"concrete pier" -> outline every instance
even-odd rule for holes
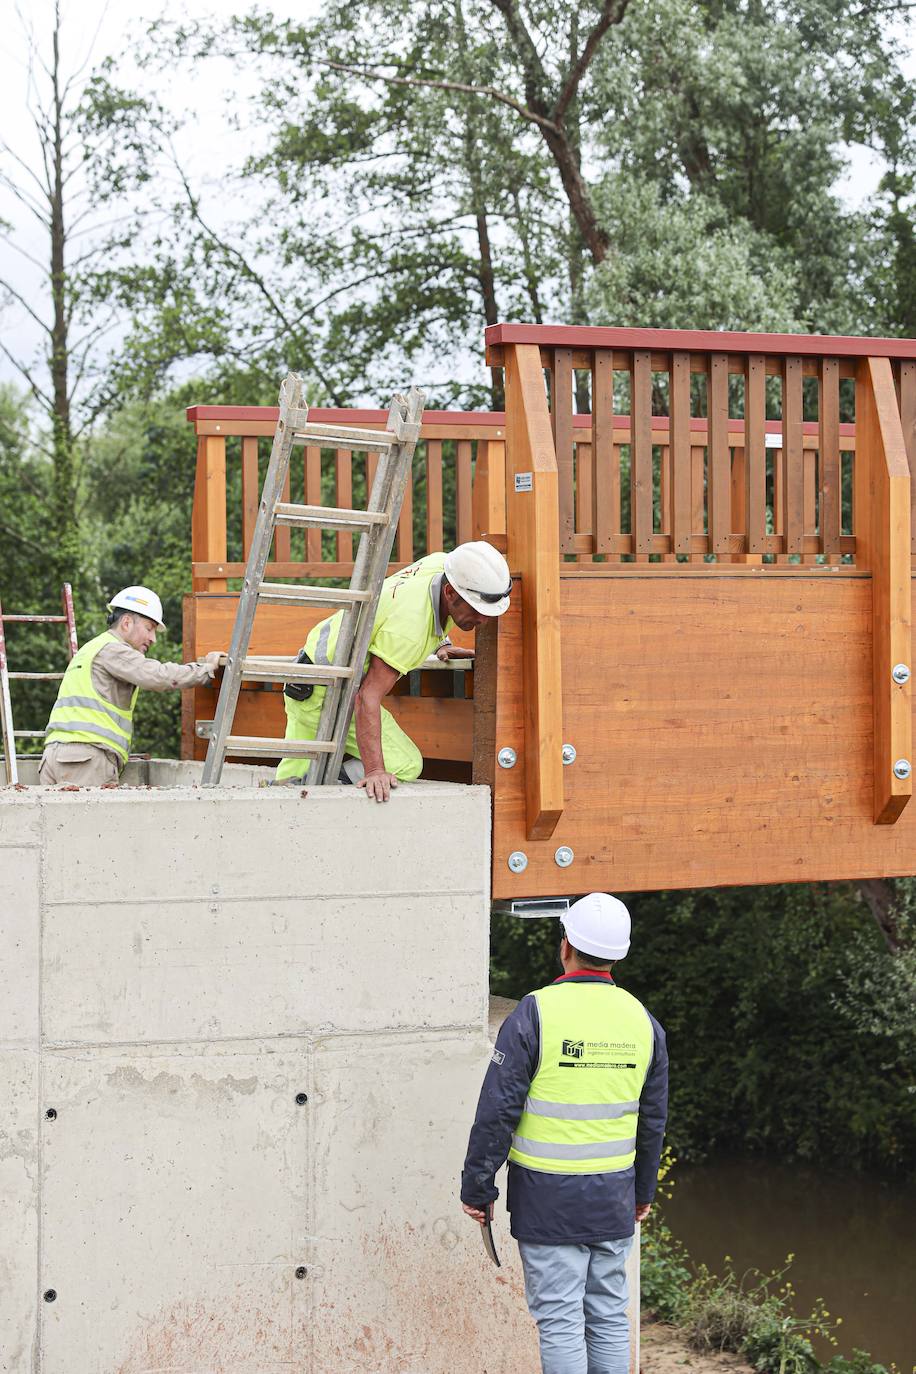
[[[489,796],[486,788],[430,783],[401,788],[387,807],[371,804],[353,788],[258,789],[248,784],[264,771],[241,769],[219,790],[190,786],[194,765],[181,765],[183,786],[66,790],[0,790],[0,1093],[6,1105],[0,1130],[0,1366],[4,1374],[287,1374],[537,1374],[537,1344],[504,1211],[495,1222],[505,1266],[497,1272],[484,1257],[477,1227],[462,1215],[456,1194],[468,1129],[488,1054]]]

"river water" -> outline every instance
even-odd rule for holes
[[[661,1205],[666,1221],[694,1260],[721,1274],[726,1254],[739,1275],[751,1267],[766,1271],[782,1267],[789,1251],[796,1255],[788,1276],[796,1288],[795,1312],[807,1315],[817,1298],[823,1299],[830,1314],[844,1319],[836,1334],[839,1353],[849,1356],[857,1346],[888,1366],[894,1361],[902,1374],[916,1374],[916,1185],[902,1185],[855,1175],[822,1174],[811,1168],[744,1159],[675,1166],[673,1195]],[[816,1353],[823,1360],[838,1350],[815,1340]]]

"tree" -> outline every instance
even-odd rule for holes
[[[40,275],[42,302],[30,301],[18,280],[0,279],[5,305],[16,305],[42,340],[34,354],[0,341],[2,352],[22,378],[48,430],[47,451],[52,467],[50,517],[54,533],[51,556],[59,578],[73,578],[79,566],[79,442],[113,398],[100,356],[104,341],[118,325],[117,311],[99,297],[94,277],[99,263],[124,250],[133,240],[134,228],[118,217],[118,201],[132,185],[145,180],[155,141],[148,136],[156,121],[150,105],[107,85],[108,116],[99,120],[90,95],[97,79],[86,75],[92,52],[68,72],[62,49],[63,27],[60,0],[55,0],[49,45],[46,53],[30,28],[26,33],[28,56],[28,117],[32,144],[19,150],[6,140],[0,140],[0,184],[27,218],[33,232],[6,225],[4,239]]]

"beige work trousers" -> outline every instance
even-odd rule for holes
[[[117,759],[108,750],[88,744],[76,743],[52,742],[45,747],[39,767],[39,782],[43,785],[99,786],[118,783],[119,769]]]

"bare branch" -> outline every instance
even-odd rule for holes
[[[33,541],[19,531],[0,521],[0,531],[22,545],[31,549],[40,555],[44,556],[47,551],[44,547]]]
[[[50,219],[46,217],[41,208],[33,202],[28,192],[14,182],[3,173],[0,173],[0,183],[46,228],[50,229]]]
[[[10,352],[4,343],[0,340],[0,349],[12,365],[25,379],[32,393],[41,406],[50,413],[53,413],[53,403],[37,384],[34,380],[28,368]]]
[[[47,188],[26,161],[16,153],[12,147],[5,140],[0,140],[0,149],[15,161],[26,174],[32,178],[44,196],[47,197]]]
[[[436,89],[474,95],[485,96],[514,110],[527,121],[552,131],[559,131],[554,121],[491,86],[480,86],[440,79],[393,76],[377,69],[340,63],[329,59],[317,59],[319,64],[355,76],[399,86]]]
[[[8,235],[2,235],[2,236],[8,247],[23,257],[35,267],[44,275],[48,276],[48,267],[46,263],[43,263],[14,241],[12,237]]]
[[[577,91],[582,79],[590,64],[603,37],[611,26],[619,24],[623,18],[629,5],[629,0],[605,0],[600,17],[590,32],[581,53],[568,74],[553,110],[554,120],[560,121]]]
[[[544,116],[548,115],[547,95],[548,79],[535,43],[514,0],[490,0],[494,7],[502,14],[523,68],[526,97],[529,107],[536,109]]]
[[[50,336],[52,332],[50,327],[41,318],[17,289],[12,286],[6,279],[0,277],[0,288],[8,293],[12,298],[16,300],[32,319],[46,333]]]

